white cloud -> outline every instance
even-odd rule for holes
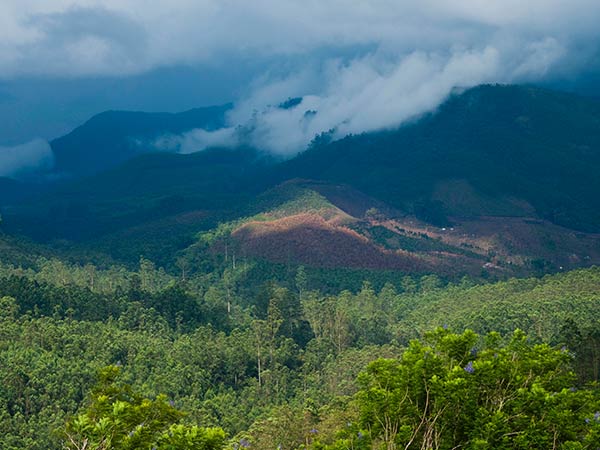
[[[599,37],[600,3],[596,0],[388,0],[257,0],[250,2],[245,0],[79,0],[3,0],[0,4],[0,78],[32,74],[61,76],[133,74],[168,65],[206,63],[233,57],[265,57],[309,54],[317,50],[370,45],[404,54],[417,50],[426,52],[448,50],[457,46],[473,50],[493,44],[493,36],[529,42],[553,39],[563,47],[597,46]]]
[[[238,145],[240,142],[235,128],[224,128],[214,131],[208,131],[201,129],[195,129],[181,135],[170,135],[162,136],[153,143],[152,147],[160,151],[179,152],[177,153],[188,154],[204,150],[211,147],[230,147]]]
[[[230,113],[228,134],[240,127],[250,131],[245,138],[255,146],[278,154],[291,155],[303,150],[318,133],[334,130],[333,137],[338,138],[351,134],[393,128],[426,112],[434,110],[457,87],[466,88],[489,82],[506,82],[544,72],[557,54],[552,46],[543,41],[539,46],[528,47],[520,54],[512,53],[508,59],[501,49],[489,46],[477,51],[463,50],[446,53],[416,52],[394,59],[389,56],[375,53],[349,61],[333,60],[314,70],[311,75],[307,69],[298,74],[276,81],[265,80],[265,85],[254,89],[252,94]],[[289,94],[303,97],[302,103],[292,108],[285,109],[278,106]],[[212,134],[203,131],[201,135],[206,142]],[[225,140],[220,143],[237,144],[235,140]],[[315,79],[322,80],[315,91]]]
[[[0,176],[12,176],[24,174],[38,169],[51,168],[53,164],[53,153],[47,141],[39,139],[35,139],[27,143],[10,147],[4,147],[0,146]]]

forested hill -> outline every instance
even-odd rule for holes
[[[531,87],[485,85],[454,95],[434,112],[396,130],[352,136],[328,144],[326,135],[317,140],[312,148],[286,163],[277,171],[280,179],[299,177],[347,183],[364,192],[398,207],[419,212],[425,217],[443,223],[447,216],[476,215],[526,215],[530,206],[541,216],[561,225],[586,230],[600,231],[600,179],[596,175],[600,169],[600,102],[571,95]]]
[[[226,449],[347,450],[442,448],[572,450],[600,448],[600,331],[600,236],[599,231],[600,106],[594,101],[528,87],[483,86],[453,95],[440,109],[396,130],[347,137],[333,142],[323,134],[303,153],[285,162],[254,147],[214,148],[192,154],[156,153],[135,156],[129,145],[192,126],[218,127],[227,107],[173,116],[107,112],[53,144],[62,170],[86,174],[86,152],[103,167],[128,160],[95,175],[38,185],[38,195],[5,201],[0,226],[0,449],[222,450]],[[6,191],[18,191],[20,183],[0,179]],[[281,106],[292,109],[302,103],[294,98]]]

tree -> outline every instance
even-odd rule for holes
[[[301,302],[304,293],[307,289],[308,283],[307,275],[304,266],[299,266],[296,272],[295,279],[295,285],[298,291],[298,296]]]
[[[371,363],[358,379],[360,387],[356,399],[360,413],[359,430],[367,435],[374,448],[397,449],[444,449],[459,448],[482,449],[578,449],[597,448],[600,444],[600,396],[596,389],[574,389],[575,376],[570,369],[571,357],[566,350],[554,349],[545,344],[532,345],[522,331],[516,331],[505,343],[496,332],[482,339],[470,330],[458,335],[440,328],[427,336],[425,342],[413,340],[401,359],[380,359]],[[338,444],[325,448],[341,448]]]
[[[84,412],[67,421],[64,432],[64,448],[71,450],[117,450],[150,449],[179,450],[177,449],[218,450],[224,448],[225,434],[221,428],[205,428],[181,423],[183,414],[178,410],[162,395],[152,400],[141,396],[132,391],[131,387],[117,382],[120,369],[116,366],[108,366],[99,372],[99,382],[92,392],[90,401]]]

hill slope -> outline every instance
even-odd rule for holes
[[[57,185],[43,194],[7,209],[6,227],[14,232],[30,235],[43,240],[55,238],[74,240],[96,238],[106,233],[150,222],[187,211],[206,210],[218,215],[225,209],[231,209],[244,202],[257,192],[248,189],[246,178],[252,177],[266,165],[272,164],[272,157],[250,148],[213,149],[186,155],[166,153],[156,153],[138,156],[118,167],[94,176]]]
[[[406,273],[422,273],[433,272],[452,278],[458,278],[463,275],[501,277],[566,270],[592,264],[600,264],[600,235],[569,230],[544,220],[524,217],[494,217],[460,218],[449,228],[433,226],[362,193],[346,185],[295,179],[284,183],[254,198],[244,210],[246,216],[200,234],[200,240],[209,243],[208,254],[223,254],[227,247],[241,258],[258,258],[281,264],[303,264],[310,267],[394,270]],[[192,245],[197,257],[198,246]]]
[[[600,178],[596,176],[600,168],[600,102],[540,89],[516,86],[481,86],[451,98],[435,112],[397,130],[349,137],[324,145],[317,145],[285,164],[276,175],[281,179],[299,177],[347,183],[368,194],[416,214],[429,221],[445,224],[452,215],[530,215],[532,210],[542,217],[561,225],[591,231],[600,231]]]

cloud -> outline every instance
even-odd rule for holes
[[[53,163],[53,154],[48,142],[40,139],[36,139],[20,145],[9,147],[4,147],[0,146],[0,176],[16,176],[23,175],[41,169],[48,169],[52,167]]]
[[[122,75],[140,73],[156,68],[178,64],[210,64],[218,60],[312,55],[319,51],[330,53],[344,49],[371,46],[405,54],[415,51],[436,52],[460,48],[475,50],[507,39],[517,43],[553,40],[566,49],[598,48],[600,4],[597,0],[462,0],[363,0],[350,3],[344,0],[211,0],[61,0],[3,0],[0,5],[0,77],[8,78],[25,75],[51,76]]]
[[[436,108],[455,87],[467,87],[486,82],[534,82],[558,77],[575,77],[597,63],[600,49],[600,2],[593,0],[361,0],[350,2],[346,0],[165,0],[4,0],[0,5],[0,79],[31,76],[60,77],[129,76],[176,65],[202,66],[217,65],[235,71],[240,61],[260,61],[266,70],[237,100],[227,129],[214,132],[194,130],[181,136],[167,136],[158,141],[155,146],[171,151],[189,152],[209,146],[236,145],[241,139],[274,152],[290,155],[303,149],[316,134],[333,129],[336,136],[393,127]],[[304,98],[298,106],[286,109],[277,106],[283,99],[296,96]]]
[[[312,71],[306,68],[297,74],[277,80],[264,79],[263,86],[253,88],[251,95],[242,101],[229,115],[230,128],[213,133],[202,131],[201,136],[208,143],[214,133],[214,138],[228,136],[219,143],[234,145],[243,140],[248,140],[251,145],[282,155],[292,155],[305,149],[314,137],[323,132],[331,132],[334,139],[357,133],[393,128],[426,112],[432,111],[448,97],[455,88],[466,88],[489,82],[508,82],[527,79],[545,73],[553,62],[562,55],[561,49],[553,43],[544,40],[524,47],[521,52],[506,53],[502,48],[488,46],[479,50],[456,50],[449,53],[424,52],[416,51],[405,56],[395,57],[378,52],[348,61],[331,59]],[[280,103],[288,95],[301,97],[302,101],[290,108],[281,108]],[[244,132],[244,136],[233,139],[236,130]],[[194,131],[183,137],[183,142],[200,131]]]
[[[65,10],[36,12],[36,2],[32,2],[33,11],[15,18],[13,32],[4,37],[5,41],[0,46],[0,74],[7,78],[18,76],[45,76],[118,75],[143,72],[153,66],[146,62],[147,40],[147,33],[143,25],[124,14],[99,7],[93,8],[73,7]]]
[[[180,135],[168,135],[162,136],[156,140],[151,144],[151,148],[161,151],[176,152],[183,154],[188,154],[204,150],[211,147],[232,147],[241,143],[238,132],[234,127],[229,128],[225,128],[213,131],[207,131],[203,129],[195,129]]]

